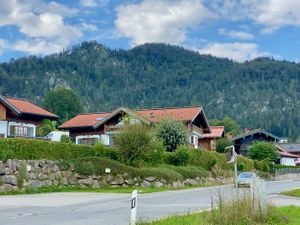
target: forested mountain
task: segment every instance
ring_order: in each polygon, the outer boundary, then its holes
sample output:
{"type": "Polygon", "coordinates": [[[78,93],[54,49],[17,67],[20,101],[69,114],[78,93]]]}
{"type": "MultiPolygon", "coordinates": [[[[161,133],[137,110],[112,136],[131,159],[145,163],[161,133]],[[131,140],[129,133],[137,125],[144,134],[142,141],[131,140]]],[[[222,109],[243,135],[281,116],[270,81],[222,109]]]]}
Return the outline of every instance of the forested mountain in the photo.
{"type": "Polygon", "coordinates": [[[136,47],[130,50],[112,50],[94,42],[86,42],[69,50],[42,58],[32,56],[0,64],[0,92],[12,96],[29,99],[35,102],[41,101],[46,92],[56,87],[61,86],[72,88],[81,98],[87,112],[96,111],[107,111],[119,106],[124,105],[135,108],[142,108],[174,106],[202,105],[209,119],[219,119],[225,116],[230,116],[240,123],[241,127],[263,128],[280,136],[288,136],[294,138],[300,136],[300,64],[266,58],[259,58],[255,60],[242,63],[236,63],[230,60],[199,54],[179,47],[162,44],[147,44],[136,47]]]}

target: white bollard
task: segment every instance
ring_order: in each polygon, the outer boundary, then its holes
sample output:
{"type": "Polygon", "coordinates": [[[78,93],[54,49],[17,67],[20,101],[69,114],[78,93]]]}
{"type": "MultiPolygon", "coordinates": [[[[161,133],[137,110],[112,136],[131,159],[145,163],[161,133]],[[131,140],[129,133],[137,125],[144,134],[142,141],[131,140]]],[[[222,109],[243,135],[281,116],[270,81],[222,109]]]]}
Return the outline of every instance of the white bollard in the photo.
{"type": "Polygon", "coordinates": [[[137,190],[134,190],[133,192],[132,190],[131,206],[131,220],[130,225],[136,225],[137,211],[137,190]]]}

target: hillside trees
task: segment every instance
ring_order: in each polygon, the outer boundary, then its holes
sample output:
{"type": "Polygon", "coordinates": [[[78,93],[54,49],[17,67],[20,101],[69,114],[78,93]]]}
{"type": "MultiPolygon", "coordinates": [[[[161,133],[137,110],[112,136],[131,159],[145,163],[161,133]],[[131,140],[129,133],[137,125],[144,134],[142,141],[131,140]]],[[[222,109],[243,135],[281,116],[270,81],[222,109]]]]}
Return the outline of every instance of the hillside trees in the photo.
{"type": "Polygon", "coordinates": [[[262,128],[280,137],[289,137],[294,141],[300,134],[300,119],[299,115],[300,105],[300,65],[296,63],[265,58],[260,58],[242,63],[236,63],[231,60],[204,55],[180,47],[163,44],[147,44],[135,47],[127,51],[120,49],[112,50],[95,42],[85,42],[67,51],[57,54],[50,55],[42,58],[33,56],[0,64],[0,89],[1,93],[16,97],[27,99],[39,104],[48,91],[60,86],[69,87],[79,95],[86,111],[109,111],[119,106],[124,105],[133,108],[173,107],[177,106],[202,105],[208,118],[214,118],[219,120],[225,116],[232,118],[242,127],[257,128],[262,128]]]}
{"type": "Polygon", "coordinates": [[[60,116],[60,122],[66,121],[67,120],[82,112],[83,111],[83,107],[82,106],[79,98],[72,90],[64,88],[58,88],[48,92],[45,97],[42,104],[44,107],[60,116]]]}

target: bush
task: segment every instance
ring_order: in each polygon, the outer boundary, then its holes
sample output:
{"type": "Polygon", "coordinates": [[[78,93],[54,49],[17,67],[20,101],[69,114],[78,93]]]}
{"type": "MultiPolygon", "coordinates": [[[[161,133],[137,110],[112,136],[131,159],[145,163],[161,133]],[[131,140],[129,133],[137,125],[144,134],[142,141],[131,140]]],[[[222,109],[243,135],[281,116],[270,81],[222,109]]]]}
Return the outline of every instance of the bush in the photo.
{"type": "Polygon", "coordinates": [[[270,162],[274,162],[277,157],[277,155],[274,144],[269,142],[256,142],[252,144],[249,149],[249,155],[251,159],[256,160],[266,160],[270,162]]]}
{"type": "Polygon", "coordinates": [[[206,150],[196,149],[190,149],[189,152],[189,165],[200,167],[201,167],[207,170],[211,170],[215,165],[219,166],[222,169],[230,169],[231,167],[227,162],[223,154],[215,152],[211,152],[206,150]]]}
{"type": "Polygon", "coordinates": [[[255,169],[260,171],[267,172],[268,172],[270,168],[269,166],[269,162],[266,160],[259,161],[255,160],[254,160],[254,165],[255,169]]]}
{"type": "Polygon", "coordinates": [[[237,158],[238,164],[238,170],[242,172],[247,171],[253,171],[254,169],[254,164],[253,160],[250,159],[242,156],[238,156],[237,158]]]}
{"type": "Polygon", "coordinates": [[[232,143],[230,140],[229,140],[225,138],[224,138],[217,140],[216,145],[216,151],[220,153],[224,153],[225,148],[233,144],[232,143]]]}
{"type": "Polygon", "coordinates": [[[188,135],[188,131],[186,127],[186,125],[179,121],[177,121],[171,118],[166,118],[157,123],[155,128],[156,130],[156,134],[157,138],[159,138],[168,151],[174,151],[178,146],[187,144],[188,135]]]}
{"type": "Polygon", "coordinates": [[[185,146],[179,146],[174,153],[169,154],[169,163],[176,166],[187,166],[189,161],[189,147],[185,146]]]}
{"type": "Polygon", "coordinates": [[[65,134],[61,136],[61,138],[60,142],[63,143],[72,143],[72,142],[69,136],[65,134]]]}
{"type": "Polygon", "coordinates": [[[94,146],[96,152],[96,156],[99,156],[115,160],[119,161],[121,158],[121,152],[119,150],[112,147],[105,146],[104,144],[100,143],[96,143],[94,146]]]}
{"type": "Polygon", "coordinates": [[[70,143],[51,142],[39,140],[25,139],[0,139],[0,160],[15,159],[29,160],[40,159],[56,160],[65,159],[71,159],[75,158],[92,156],[96,156],[96,152],[94,147],[90,146],[70,144],[70,143]]]}
{"type": "Polygon", "coordinates": [[[166,150],[165,148],[160,141],[154,140],[149,144],[149,146],[150,150],[145,153],[141,155],[141,159],[146,163],[150,165],[155,165],[162,164],[165,162],[166,154],[166,150]]]}
{"type": "Polygon", "coordinates": [[[129,125],[124,125],[121,132],[117,134],[115,141],[115,144],[117,148],[121,153],[123,161],[124,162],[129,165],[132,165],[133,161],[140,159],[141,156],[148,153],[151,149],[151,145],[153,138],[153,137],[148,126],[141,124],[133,124],[135,125],[127,124],[129,125]]]}

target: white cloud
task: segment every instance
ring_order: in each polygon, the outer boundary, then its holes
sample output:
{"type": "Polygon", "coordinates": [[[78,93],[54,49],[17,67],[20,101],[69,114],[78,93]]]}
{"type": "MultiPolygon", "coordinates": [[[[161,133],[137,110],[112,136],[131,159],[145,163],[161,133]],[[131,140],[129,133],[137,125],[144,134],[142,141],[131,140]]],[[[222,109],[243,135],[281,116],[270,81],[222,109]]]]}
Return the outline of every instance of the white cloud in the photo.
{"type": "Polygon", "coordinates": [[[178,0],[174,1],[168,0],[163,1],[149,0],[144,0],[143,2],[135,4],[131,3],[117,7],[117,17],[115,24],[119,36],[127,37],[131,39],[131,44],[134,45],[142,44],[148,42],[164,42],[174,44],[180,44],[186,40],[187,29],[199,24],[206,19],[214,17],[214,15],[203,5],[201,0],[178,0]]]}
{"type": "Polygon", "coordinates": [[[271,33],[283,27],[288,26],[300,26],[300,0],[242,0],[244,1],[236,0],[217,0],[210,4],[214,11],[221,17],[226,19],[237,20],[250,20],[255,23],[263,26],[262,31],[264,33],[271,33]]]}
{"type": "Polygon", "coordinates": [[[98,27],[94,24],[92,24],[84,22],[82,23],[78,26],[82,29],[80,30],[91,31],[97,31],[98,29],[98,27]]]}
{"type": "Polygon", "coordinates": [[[25,40],[21,40],[16,43],[15,49],[21,51],[39,54],[44,54],[53,53],[54,49],[58,51],[68,46],[71,42],[76,40],[82,36],[82,33],[78,27],[66,24],[63,19],[73,15],[78,11],[66,7],[60,4],[54,2],[46,3],[40,0],[30,0],[26,1],[14,0],[8,1],[0,0],[1,7],[0,10],[0,26],[10,25],[18,27],[20,32],[26,35],[25,40]],[[42,50],[39,53],[38,49],[42,50]]]}
{"type": "Polygon", "coordinates": [[[248,32],[240,31],[231,30],[227,30],[223,28],[221,28],[218,30],[219,34],[232,38],[235,38],[243,40],[249,40],[254,38],[254,35],[248,32]]]}
{"type": "Polygon", "coordinates": [[[0,39],[0,55],[3,53],[4,49],[8,47],[8,46],[7,42],[3,39],[0,39]]]}
{"type": "Polygon", "coordinates": [[[14,45],[13,49],[19,51],[26,52],[32,54],[49,54],[56,53],[62,50],[64,45],[65,47],[66,45],[66,43],[60,42],[53,42],[40,39],[36,38],[38,39],[25,40],[17,41],[14,45]]]}
{"type": "Polygon", "coordinates": [[[94,7],[98,5],[96,1],[94,0],[80,0],[80,4],[85,7],[94,7]]]}
{"type": "Polygon", "coordinates": [[[200,54],[208,54],[219,57],[229,58],[234,60],[235,61],[242,62],[246,60],[250,60],[261,56],[268,56],[269,54],[265,52],[259,52],[258,47],[258,45],[253,43],[242,43],[238,42],[230,43],[222,43],[212,42],[214,43],[210,43],[203,48],[198,50],[200,54]]]}

